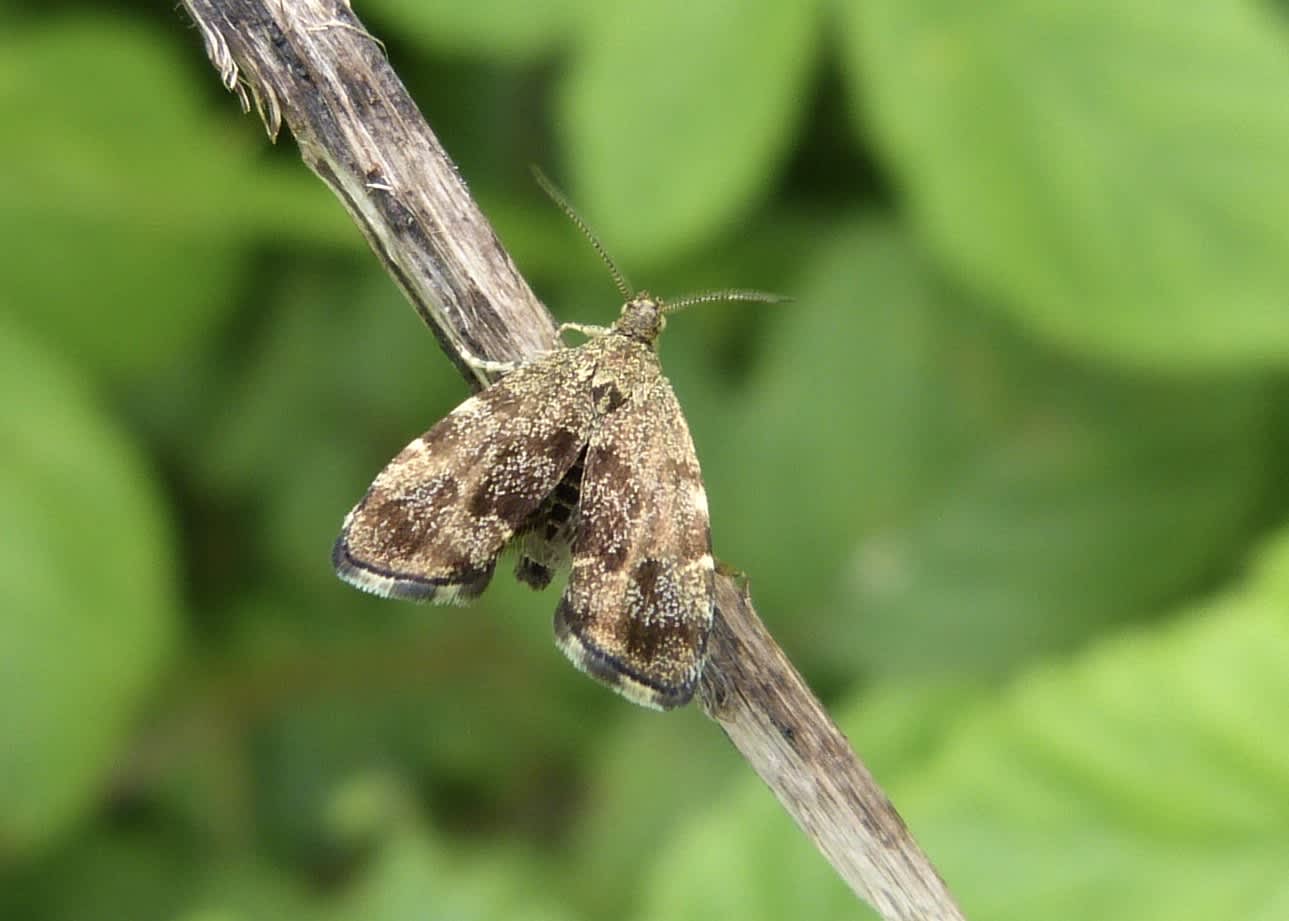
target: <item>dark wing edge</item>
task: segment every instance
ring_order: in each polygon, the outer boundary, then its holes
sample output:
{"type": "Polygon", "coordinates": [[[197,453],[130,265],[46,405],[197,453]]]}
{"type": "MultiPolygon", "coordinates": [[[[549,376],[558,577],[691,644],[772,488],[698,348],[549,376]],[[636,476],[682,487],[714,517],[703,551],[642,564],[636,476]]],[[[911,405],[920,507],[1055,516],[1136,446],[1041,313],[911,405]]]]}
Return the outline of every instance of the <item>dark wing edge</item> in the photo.
{"type": "Polygon", "coordinates": [[[331,556],[337,575],[355,588],[384,597],[461,604],[475,599],[490,582],[499,553],[573,466],[585,446],[591,419],[590,399],[577,388],[576,364],[570,350],[556,353],[520,369],[470,399],[405,448],[383,469],[362,499],[346,517],[331,556]]]}
{"type": "Polygon", "coordinates": [[[706,652],[706,635],[697,648],[693,666],[679,681],[661,680],[588,640],[585,634],[575,627],[579,617],[566,595],[560,601],[555,618],[555,643],[577,669],[634,703],[651,709],[666,711],[682,707],[691,700],[696,689],[706,652]]]}
{"type": "Polygon", "coordinates": [[[706,496],[693,443],[679,405],[666,379],[659,377],[642,406],[627,407],[600,422],[588,443],[569,582],[555,614],[556,643],[577,668],[639,705],[662,710],[677,708],[692,699],[705,658],[714,605],[714,571],[706,496]]]}
{"type": "Polygon", "coordinates": [[[351,551],[347,535],[342,532],[333,545],[332,564],[339,578],[359,590],[385,598],[442,604],[466,604],[476,599],[490,583],[495,567],[495,558],[484,566],[439,577],[425,577],[409,573],[401,573],[373,562],[360,560],[351,551]]]}

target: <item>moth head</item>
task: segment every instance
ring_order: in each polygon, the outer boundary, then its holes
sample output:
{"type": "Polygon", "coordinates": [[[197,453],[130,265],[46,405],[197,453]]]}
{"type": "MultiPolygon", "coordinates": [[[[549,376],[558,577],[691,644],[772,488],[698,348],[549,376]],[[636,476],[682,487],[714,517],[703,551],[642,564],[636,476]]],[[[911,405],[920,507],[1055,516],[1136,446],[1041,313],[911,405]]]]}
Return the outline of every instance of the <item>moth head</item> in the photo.
{"type": "Polygon", "coordinates": [[[644,292],[640,292],[628,300],[623,306],[620,317],[615,325],[617,331],[631,338],[648,343],[653,343],[665,327],[667,307],[659,300],[644,292]]]}
{"type": "Polygon", "coordinates": [[[644,291],[634,295],[624,304],[619,318],[614,327],[617,332],[642,342],[653,344],[665,327],[667,315],[696,304],[719,302],[744,301],[767,303],[781,303],[788,298],[764,292],[735,289],[729,289],[691,295],[665,302],[644,291]]]}

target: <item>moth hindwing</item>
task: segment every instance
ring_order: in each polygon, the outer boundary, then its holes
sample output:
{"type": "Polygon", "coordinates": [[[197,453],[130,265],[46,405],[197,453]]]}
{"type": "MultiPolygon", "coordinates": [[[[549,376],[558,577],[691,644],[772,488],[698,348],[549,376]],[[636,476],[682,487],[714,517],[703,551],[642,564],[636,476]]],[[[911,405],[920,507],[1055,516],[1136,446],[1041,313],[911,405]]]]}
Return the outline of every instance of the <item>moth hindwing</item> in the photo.
{"type": "Polygon", "coordinates": [[[468,400],[396,456],[346,518],[332,557],[340,577],[359,588],[384,596],[458,603],[476,598],[489,583],[499,553],[511,542],[519,546],[518,578],[543,588],[567,556],[572,567],[555,615],[556,642],[577,667],[639,704],[665,710],[690,700],[703,663],[713,615],[714,575],[706,497],[694,446],[678,402],[654,351],[669,306],[643,292],[629,299],[616,323],[576,348],[561,349],[524,366],[468,400]]]}

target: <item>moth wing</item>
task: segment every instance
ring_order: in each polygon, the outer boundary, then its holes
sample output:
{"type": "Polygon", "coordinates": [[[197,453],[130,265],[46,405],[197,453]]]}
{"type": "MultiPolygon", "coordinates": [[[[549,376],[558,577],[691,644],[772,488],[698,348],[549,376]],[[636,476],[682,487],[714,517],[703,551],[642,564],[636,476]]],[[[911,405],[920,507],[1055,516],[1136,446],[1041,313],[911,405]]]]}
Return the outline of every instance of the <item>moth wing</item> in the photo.
{"type": "Polygon", "coordinates": [[[397,455],[377,477],[366,494],[346,518],[332,554],[338,576],[359,588],[382,596],[459,603],[476,598],[490,582],[498,553],[571,469],[585,445],[594,407],[581,381],[585,368],[572,349],[558,351],[519,369],[465,402],[397,455]]]}
{"type": "Polygon", "coordinates": [[[569,581],[555,616],[556,642],[577,667],[640,704],[664,710],[682,705],[691,698],[702,667],[713,617],[714,571],[706,496],[692,439],[678,402],[667,380],[659,375],[642,404],[630,403],[602,419],[592,431],[587,448],[569,581]]]}

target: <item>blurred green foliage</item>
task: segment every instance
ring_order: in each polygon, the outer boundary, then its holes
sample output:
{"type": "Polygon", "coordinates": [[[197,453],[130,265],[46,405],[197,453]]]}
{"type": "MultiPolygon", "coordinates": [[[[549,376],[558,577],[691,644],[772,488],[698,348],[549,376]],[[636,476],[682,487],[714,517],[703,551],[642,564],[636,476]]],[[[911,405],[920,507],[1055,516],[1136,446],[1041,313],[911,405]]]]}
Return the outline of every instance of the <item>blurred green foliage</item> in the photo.
{"type": "MultiPolygon", "coordinates": [[[[1289,33],[1283,5],[842,0],[677,2],[368,0],[358,6],[531,280],[562,319],[605,323],[618,309],[603,270],[526,173],[538,161],[558,178],[633,278],[664,294],[737,284],[793,294],[792,305],[708,307],[677,318],[661,346],[705,464],[717,553],[748,574],[761,613],[887,786],[973,919],[1270,918],[1289,915],[1289,428],[1289,33]]],[[[711,725],[692,709],[663,717],[633,708],[572,671],[549,642],[555,590],[533,595],[503,574],[472,609],[431,609],[367,598],[334,580],[327,555],[340,520],[382,464],[466,393],[327,190],[222,92],[183,16],[166,5],[0,5],[0,743],[0,917],[31,919],[621,919],[856,917],[854,900],[711,725]]]]}

